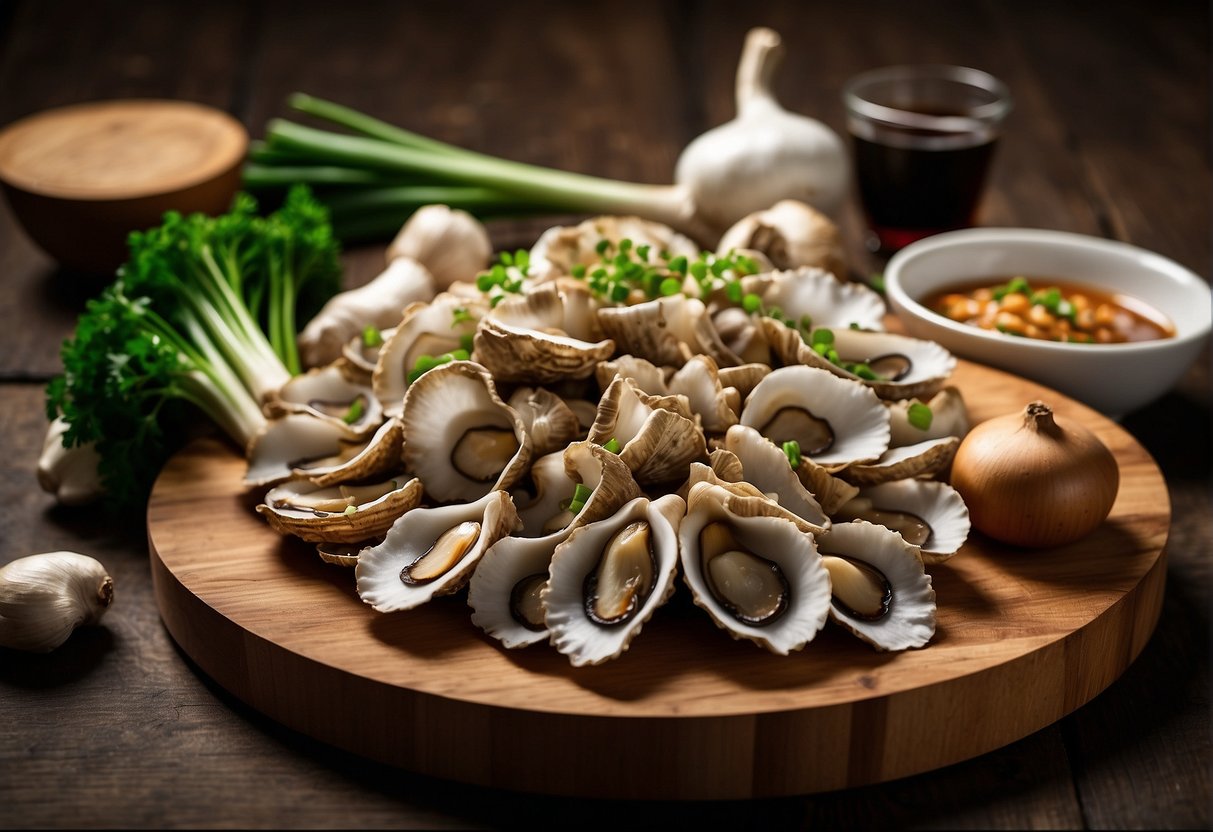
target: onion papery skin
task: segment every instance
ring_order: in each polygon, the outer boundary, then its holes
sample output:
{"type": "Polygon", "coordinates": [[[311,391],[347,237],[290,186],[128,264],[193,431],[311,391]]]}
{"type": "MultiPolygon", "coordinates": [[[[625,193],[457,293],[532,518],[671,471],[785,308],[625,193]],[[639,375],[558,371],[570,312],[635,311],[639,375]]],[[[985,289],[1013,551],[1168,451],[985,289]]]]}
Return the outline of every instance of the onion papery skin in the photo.
{"type": "Polygon", "coordinates": [[[952,465],[951,483],[965,500],[973,527],[990,537],[1015,546],[1038,548],[1062,546],[1089,535],[1106,519],[1115,501],[1119,485],[1119,470],[1116,460],[1104,444],[1086,427],[1068,420],[1057,420],[1049,406],[1035,401],[1022,412],[994,418],[975,426],[960,444],[952,465]]]}

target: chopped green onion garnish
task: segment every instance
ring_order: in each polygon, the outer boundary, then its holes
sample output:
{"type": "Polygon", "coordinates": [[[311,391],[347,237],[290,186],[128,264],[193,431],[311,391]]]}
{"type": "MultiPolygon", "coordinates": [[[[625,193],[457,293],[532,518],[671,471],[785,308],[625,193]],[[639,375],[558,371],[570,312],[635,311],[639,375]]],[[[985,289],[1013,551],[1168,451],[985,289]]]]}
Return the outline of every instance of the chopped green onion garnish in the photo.
{"type": "Polygon", "coordinates": [[[424,354],[418,357],[407,377],[408,384],[412,384],[424,373],[436,367],[454,360],[468,360],[470,355],[469,351],[460,348],[436,357],[424,354]]]}
{"type": "Polygon", "coordinates": [[[847,363],[841,366],[860,378],[867,380],[879,380],[883,378],[873,371],[867,363],[858,362],[854,363],[847,363]]]}
{"type": "Polygon", "coordinates": [[[357,506],[353,505],[349,505],[343,512],[345,516],[353,516],[357,511],[357,506]]]}
{"type": "Polygon", "coordinates": [[[380,346],[383,344],[382,332],[374,326],[369,324],[362,329],[362,342],[365,348],[372,348],[380,346]]]}
{"type": "Polygon", "coordinates": [[[592,489],[589,488],[582,484],[577,484],[573,494],[568,503],[567,510],[576,515],[584,506],[592,494],[592,489]]]}
{"type": "Polygon", "coordinates": [[[363,398],[360,396],[354,399],[350,406],[342,416],[342,421],[347,424],[353,424],[361,419],[365,413],[365,404],[363,398]]]}
{"type": "Polygon", "coordinates": [[[616,438],[612,437],[602,446],[611,453],[617,454],[620,452],[621,448],[620,444],[616,438]]]}
{"type": "Polygon", "coordinates": [[[794,440],[790,440],[782,443],[782,450],[787,457],[791,468],[795,471],[800,465],[802,460],[800,448],[798,441],[794,440]]]}
{"type": "Polygon", "coordinates": [[[453,328],[464,322],[473,320],[473,316],[466,307],[457,307],[452,310],[452,328],[453,328]]]}
{"type": "Polygon", "coordinates": [[[907,411],[907,419],[910,425],[922,431],[926,431],[930,428],[933,418],[933,413],[928,406],[919,402],[914,402],[909,407],[907,411]]]}
{"type": "Polygon", "coordinates": [[[742,299],[742,306],[745,311],[749,313],[755,313],[761,308],[762,304],[761,297],[754,293],[746,293],[742,299]]]}
{"type": "Polygon", "coordinates": [[[834,343],[834,333],[829,328],[820,328],[812,332],[810,343],[816,348],[817,345],[823,345],[827,347],[834,343]]]}

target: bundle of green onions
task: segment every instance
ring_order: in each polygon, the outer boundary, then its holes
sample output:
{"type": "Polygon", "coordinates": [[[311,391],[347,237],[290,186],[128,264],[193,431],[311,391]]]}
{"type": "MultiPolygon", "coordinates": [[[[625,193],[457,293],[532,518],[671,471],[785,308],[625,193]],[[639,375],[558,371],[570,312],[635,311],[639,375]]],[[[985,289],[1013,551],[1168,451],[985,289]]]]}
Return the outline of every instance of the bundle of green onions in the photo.
{"type": "Polygon", "coordinates": [[[658,185],[616,181],[496,158],[422,136],[338,104],[298,93],[287,99],[293,110],[342,128],[342,132],[313,128],[282,119],[271,120],[264,140],[253,145],[244,173],[246,189],[262,191],[307,183],[328,206],[337,236],[346,241],[380,239],[393,235],[416,208],[437,202],[486,218],[510,215],[567,213],[633,215],[668,225],[713,250],[722,234],[742,218],[789,198],[805,202],[827,215],[836,213],[847,190],[848,166],[841,138],[821,122],[783,109],[773,92],[774,73],[783,52],[778,34],[759,27],[748,32],[735,80],[737,117],[698,136],[680,153],[671,185],[658,185]]]}
{"type": "Polygon", "coordinates": [[[699,223],[685,194],[674,187],[625,183],[490,157],[405,130],[339,104],[298,93],[288,99],[289,105],[300,113],[332,123],[349,132],[334,132],[275,118],[268,124],[265,139],[252,145],[244,172],[244,188],[260,194],[304,182],[328,207],[336,236],[347,242],[390,238],[416,209],[428,204],[445,204],[484,219],[507,216],[565,213],[601,213],[634,214],[658,220],[705,240],[715,235],[699,223]]]}

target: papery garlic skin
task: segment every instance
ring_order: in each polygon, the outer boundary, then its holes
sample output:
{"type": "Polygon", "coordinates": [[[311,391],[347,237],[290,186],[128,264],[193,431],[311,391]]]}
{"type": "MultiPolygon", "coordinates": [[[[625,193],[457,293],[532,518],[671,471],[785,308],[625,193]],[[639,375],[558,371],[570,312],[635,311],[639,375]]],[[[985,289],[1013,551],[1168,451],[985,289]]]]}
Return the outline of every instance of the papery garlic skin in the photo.
{"type": "Polygon", "coordinates": [[[850,174],[847,153],[841,137],[820,121],[784,110],[773,94],[772,81],[783,50],[779,35],[768,28],[755,28],[748,33],[736,79],[737,117],[704,133],[687,145],[676,164],[675,181],[687,189],[702,220],[722,232],[741,217],[767,208],[783,198],[800,200],[831,216],[838,214],[847,192],[850,174]]]}
{"type": "Polygon", "coordinates": [[[102,564],[89,556],[67,551],[58,551],[19,558],[0,568],[0,646],[31,652],[48,652],[62,645],[78,626],[97,624],[113,600],[113,581],[102,564]]]}
{"type": "Polygon", "coordinates": [[[414,302],[430,302],[436,294],[435,280],[427,269],[415,260],[400,257],[391,261],[383,272],[364,286],[337,294],[329,300],[300,333],[297,340],[303,365],[308,368],[327,365],[342,355],[343,346],[370,326],[382,330],[399,324],[406,306],[414,302]]]}
{"type": "Polygon", "coordinates": [[[848,272],[840,230],[830,218],[811,206],[796,200],[782,200],[767,209],[747,215],[723,234],[717,246],[717,253],[723,256],[732,250],[761,252],[777,270],[791,270],[802,267],[818,267],[830,272],[840,280],[848,280],[848,272]]]}
{"type": "Polygon", "coordinates": [[[441,292],[457,281],[472,282],[480,271],[487,269],[492,252],[491,242],[484,226],[469,213],[442,205],[427,205],[417,210],[404,225],[387,249],[386,256],[389,263],[400,257],[409,258],[423,265],[432,275],[437,290],[441,292]]]}
{"type": "Polygon", "coordinates": [[[38,481],[43,490],[54,495],[62,505],[75,506],[87,504],[99,498],[104,492],[98,468],[100,456],[92,442],[65,448],[62,439],[69,426],[61,416],[50,422],[37,468],[38,481]]]}

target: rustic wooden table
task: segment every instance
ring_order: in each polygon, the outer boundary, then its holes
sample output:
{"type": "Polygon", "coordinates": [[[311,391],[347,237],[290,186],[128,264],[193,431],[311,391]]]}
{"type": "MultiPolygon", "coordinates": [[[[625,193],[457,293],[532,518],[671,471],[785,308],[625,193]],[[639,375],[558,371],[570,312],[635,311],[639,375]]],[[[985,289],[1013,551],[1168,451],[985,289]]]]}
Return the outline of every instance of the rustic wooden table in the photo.
{"type": "MultiPolygon", "coordinates": [[[[1206,277],[1210,272],[1209,8],[1200,2],[1104,2],[1094,14],[1070,12],[1053,3],[799,3],[758,0],[741,4],[620,1],[580,9],[571,4],[214,2],[191,5],[95,0],[88,2],[0,2],[0,126],[48,106],[123,96],[184,98],[228,109],[258,135],[294,89],[331,98],[459,144],[563,168],[644,181],[668,180],[679,149],[702,129],[732,117],[732,73],[744,30],[761,23],[781,31],[789,50],[779,88],[787,105],[843,129],[839,89],[848,75],[896,61],[977,65],[1005,79],[1016,99],[981,216],[981,224],[1050,227],[1124,240],[1168,255],[1206,277]]],[[[978,759],[897,782],[832,794],[745,803],[609,803],[548,798],[473,788],[383,767],[294,734],[245,707],[201,675],[167,637],[152,597],[144,527],[117,523],[100,509],[65,510],[37,488],[33,472],[44,432],[43,384],[59,370],[58,345],[97,283],[57,270],[0,208],[0,431],[7,454],[0,463],[0,563],[33,552],[68,549],[90,553],[107,564],[117,583],[117,602],[102,627],[79,632],[61,650],[43,657],[0,651],[0,827],[376,826],[445,827],[722,821],[744,826],[966,828],[1207,828],[1211,822],[1209,773],[1210,417],[1209,357],[1205,354],[1171,393],[1122,423],[1153,455],[1166,477],[1173,512],[1165,605],[1154,638],[1126,674],[1095,700],[1053,726],[978,759]]],[[[882,268],[863,250],[859,215],[853,203],[842,218],[857,276],[882,268]]],[[[549,224],[549,220],[494,224],[495,245],[519,246],[549,224]]],[[[382,249],[372,246],[346,253],[350,285],[373,277],[382,249]]]]}

